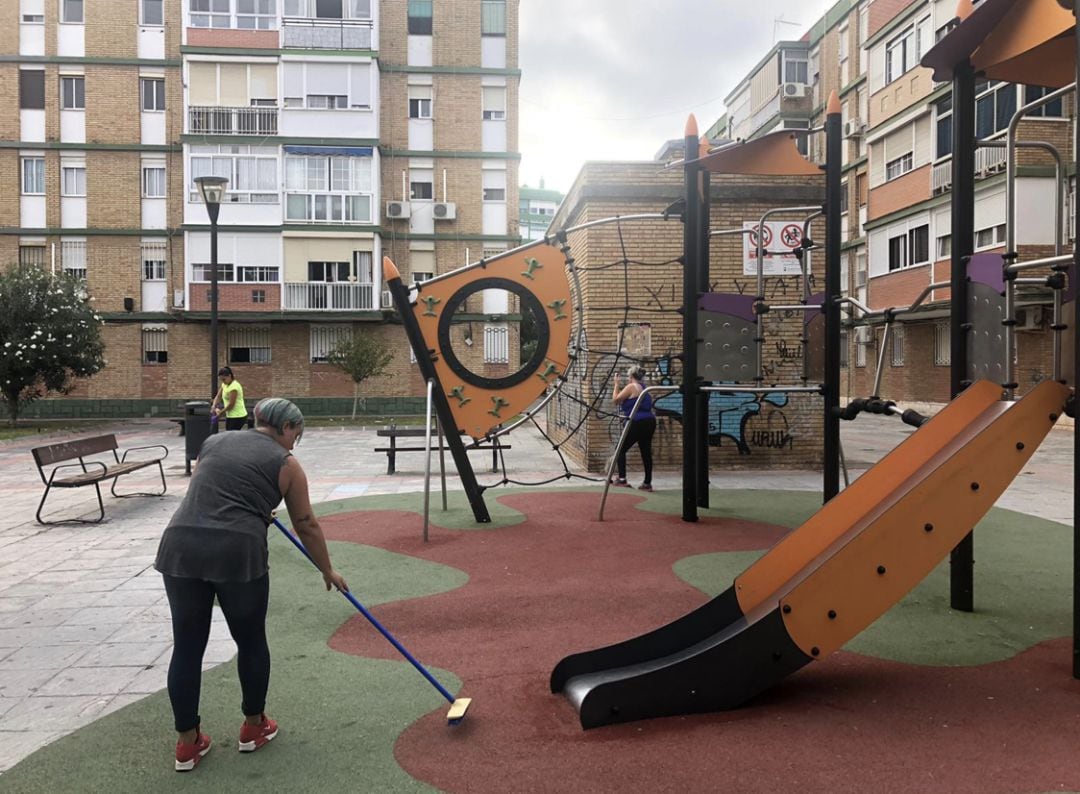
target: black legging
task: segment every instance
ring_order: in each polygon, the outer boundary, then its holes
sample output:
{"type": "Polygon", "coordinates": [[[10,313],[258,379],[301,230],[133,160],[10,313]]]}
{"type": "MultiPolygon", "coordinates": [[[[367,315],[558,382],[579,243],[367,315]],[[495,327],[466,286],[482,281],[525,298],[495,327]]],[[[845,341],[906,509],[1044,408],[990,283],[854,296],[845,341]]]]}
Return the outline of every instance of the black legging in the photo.
{"type": "Polygon", "coordinates": [[[242,711],[245,716],[259,715],[264,711],[270,673],[270,656],[265,629],[269,590],[269,574],[258,579],[242,583],[211,582],[199,579],[163,576],[172,617],[174,647],[168,674],[168,688],[176,729],[180,733],[194,729],[200,725],[199,706],[203,657],[210,633],[213,603],[216,596],[238,649],[237,664],[243,698],[242,711]]]}
{"type": "Polygon", "coordinates": [[[626,453],[634,444],[638,445],[641,454],[644,470],[644,484],[651,484],[653,463],[651,445],[656,426],[656,418],[650,418],[631,421],[625,442],[620,449],[617,458],[618,474],[620,479],[626,480],[626,453]]]}
{"type": "Polygon", "coordinates": [[[247,416],[242,417],[232,418],[226,417],[226,431],[242,430],[247,422],[247,416]]]}

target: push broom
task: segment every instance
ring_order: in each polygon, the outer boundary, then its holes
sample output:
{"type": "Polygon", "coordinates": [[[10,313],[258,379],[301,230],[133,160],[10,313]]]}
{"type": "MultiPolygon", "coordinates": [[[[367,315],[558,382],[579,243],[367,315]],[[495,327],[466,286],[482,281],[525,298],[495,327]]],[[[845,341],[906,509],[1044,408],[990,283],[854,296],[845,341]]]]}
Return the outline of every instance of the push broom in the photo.
{"type": "MultiPolygon", "coordinates": [[[[447,715],[448,725],[457,725],[463,720],[471,703],[471,698],[455,698],[374,616],[349,590],[339,590],[342,594],[435,688],[451,705],[447,715]]],[[[300,540],[295,536],[277,519],[276,514],[271,514],[271,520],[281,531],[304,555],[314,565],[314,561],[300,540]]]]}

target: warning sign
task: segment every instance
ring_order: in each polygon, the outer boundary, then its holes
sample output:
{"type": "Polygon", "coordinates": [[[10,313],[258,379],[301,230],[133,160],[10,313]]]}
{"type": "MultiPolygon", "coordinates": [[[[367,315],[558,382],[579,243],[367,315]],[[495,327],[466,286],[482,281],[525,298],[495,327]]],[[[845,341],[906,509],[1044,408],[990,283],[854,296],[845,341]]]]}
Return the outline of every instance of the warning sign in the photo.
{"type": "MultiPolygon", "coordinates": [[[[802,228],[799,223],[782,222],[766,222],[762,228],[763,247],[765,251],[763,259],[763,271],[765,276],[801,275],[800,263],[793,253],[801,244],[802,236],[802,228]]],[[[742,228],[752,230],[743,236],[744,275],[756,276],[758,267],[757,252],[757,223],[745,222],[742,228]]]]}

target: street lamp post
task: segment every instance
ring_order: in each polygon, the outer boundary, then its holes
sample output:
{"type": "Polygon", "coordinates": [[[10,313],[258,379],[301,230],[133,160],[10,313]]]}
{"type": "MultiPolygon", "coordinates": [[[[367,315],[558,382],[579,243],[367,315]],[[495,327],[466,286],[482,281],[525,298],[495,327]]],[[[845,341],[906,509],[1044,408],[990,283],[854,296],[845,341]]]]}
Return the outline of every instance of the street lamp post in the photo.
{"type": "Polygon", "coordinates": [[[216,393],[217,388],[218,356],[218,244],[217,225],[221,202],[225,195],[228,179],[216,176],[201,176],[194,179],[207,209],[210,222],[210,261],[211,271],[210,304],[211,370],[211,399],[216,393]]]}

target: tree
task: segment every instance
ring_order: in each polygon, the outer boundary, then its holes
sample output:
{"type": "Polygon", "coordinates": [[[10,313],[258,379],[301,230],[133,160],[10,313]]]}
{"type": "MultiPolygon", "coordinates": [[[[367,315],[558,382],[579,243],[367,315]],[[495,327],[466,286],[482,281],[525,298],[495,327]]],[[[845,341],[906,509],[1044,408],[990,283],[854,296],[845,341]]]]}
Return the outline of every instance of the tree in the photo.
{"type": "Polygon", "coordinates": [[[361,401],[360,386],[364,380],[384,374],[393,359],[393,355],[382,342],[369,333],[355,332],[335,347],[327,356],[327,361],[347,374],[354,382],[354,398],[352,418],[356,418],[358,405],[361,401]]]}
{"type": "Polygon", "coordinates": [[[67,274],[54,276],[36,266],[17,265],[0,272],[0,392],[6,402],[11,426],[15,425],[20,409],[25,405],[52,392],[66,394],[74,387],[74,379],[92,376],[105,366],[104,347],[100,331],[102,321],[86,300],[81,281],[67,274]]]}

